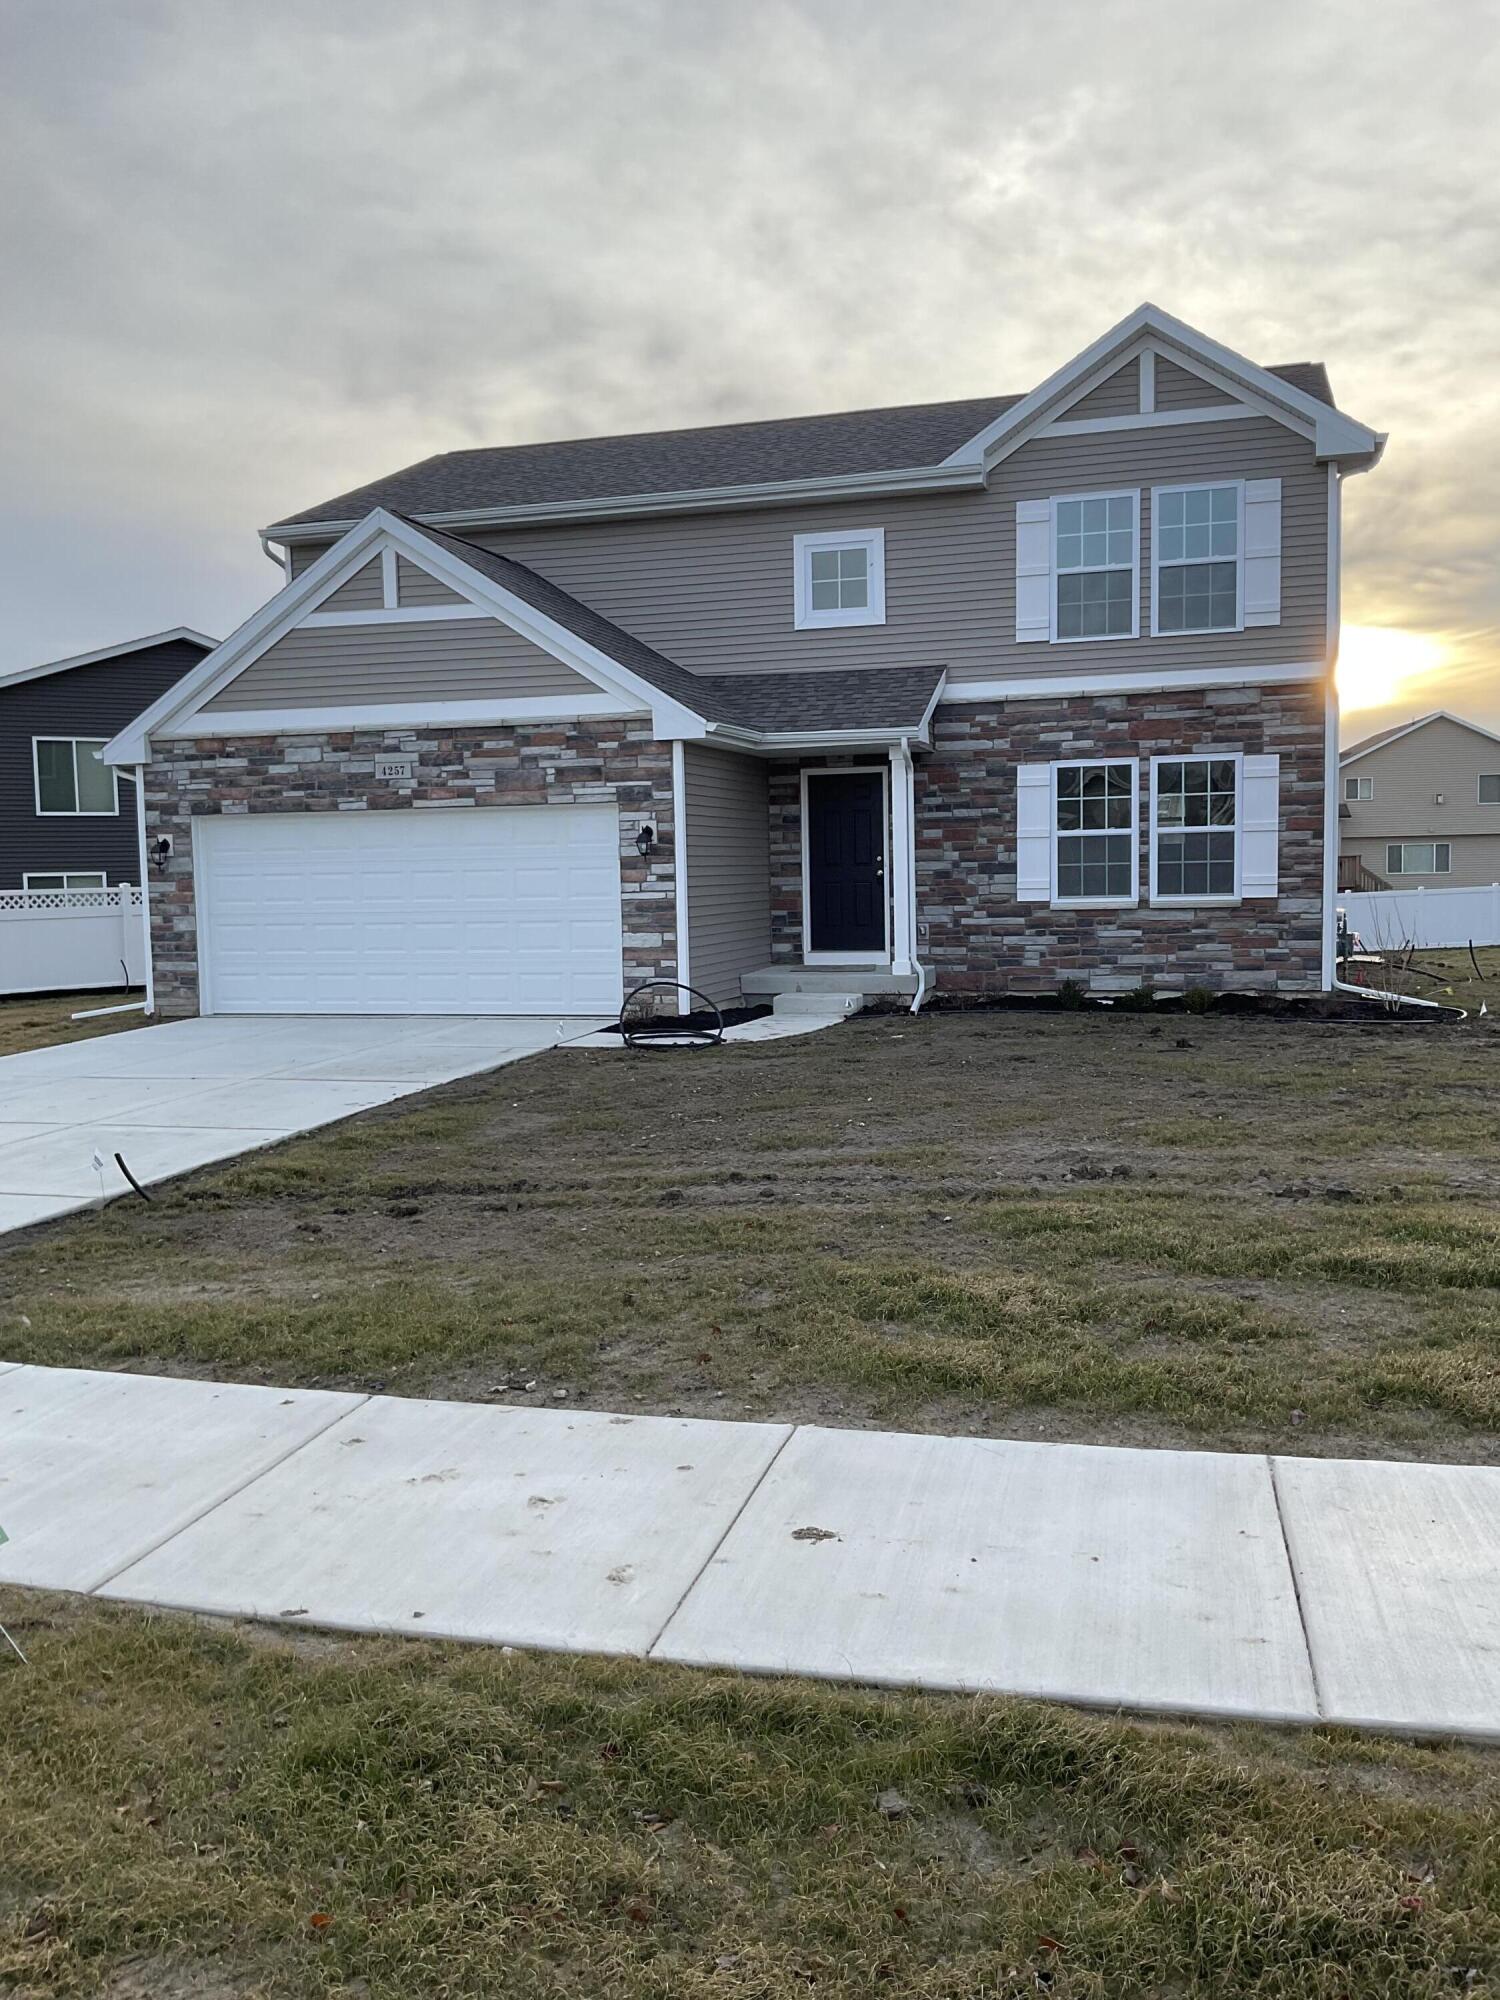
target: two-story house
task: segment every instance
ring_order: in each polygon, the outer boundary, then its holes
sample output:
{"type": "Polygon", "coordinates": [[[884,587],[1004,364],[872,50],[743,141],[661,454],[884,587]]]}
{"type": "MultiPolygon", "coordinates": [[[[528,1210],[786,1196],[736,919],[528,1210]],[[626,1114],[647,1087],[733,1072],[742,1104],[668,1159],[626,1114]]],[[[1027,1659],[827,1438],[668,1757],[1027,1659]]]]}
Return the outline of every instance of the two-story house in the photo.
{"type": "Polygon", "coordinates": [[[97,890],[142,880],[142,852],[135,788],[130,775],[101,761],[106,742],[216,648],[217,641],[185,627],[0,675],[0,890],[65,891],[97,890]]]}
{"type": "Polygon", "coordinates": [[[1459,717],[1437,711],[1377,733],[1350,746],[1340,757],[1341,878],[1348,888],[1474,887],[1500,882],[1500,737],[1459,717]]]}
{"type": "Polygon", "coordinates": [[[142,772],[151,837],[171,844],[150,896],[157,1004],[165,1011],[605,1013],[645,978],[688,982],[721,1002],[821,983],[855,995],[1040,992],[1072,979],[1096,988],[1321,989],[1333,978],[1337,743],[1330,670],[1337,635],[1340,480],[1375,463],[1384,439],[1336,409],[1321,364],[1263,367],[1145,305],[1028,393],[797,419],[446,453],[277,521],[263,535],[285,557],[286,587],[108,749],[113,764],[142,772]]]}

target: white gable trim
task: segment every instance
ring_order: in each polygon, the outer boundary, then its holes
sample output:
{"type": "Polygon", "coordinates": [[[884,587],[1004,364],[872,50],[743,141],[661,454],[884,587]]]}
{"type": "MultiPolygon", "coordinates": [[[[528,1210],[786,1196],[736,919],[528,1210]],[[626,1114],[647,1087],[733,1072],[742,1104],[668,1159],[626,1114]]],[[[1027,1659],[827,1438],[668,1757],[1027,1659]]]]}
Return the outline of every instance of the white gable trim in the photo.
{"type": "Polygon", "coordinates": [[[387,546],[401,553],[473,601],[473,615],[491,615],[586,678],[613,701],[612,713],[649,710],[658,736],[702,736],[705,720],[514,594],[431,541],[422,531],[383,509],[376,509],[250,618],[238,630],[105,747],[104,761],[115,765],[149,762],[152,732],[177,733],[264,651],[299,625],[313,608],[387,546]]]}
{"type": "Polygon", "coordinates": [[[1340,768],[1377,751],[1383,750],[1413,733],[1439,721],[1446,721],[1490,741],[1500,743],[1500,735],[1446,711],[1436,711],[1419,718],[1375,742],[1364,746],[1357,746],[1340,754],[1340,768]]]}
{"type": "Polygon", "coordinates": [[[1147,302],[1043,381],[1037,388],[948,456],[945,465],[991,464],[1006,456],[1058,413],[1058,406],[1122,366],[1142,340],[1181,352],[1200,375],[1211,369],[1223,379],[1220,385],[1239,396],[1252,395],[1266,401],[1284,422],[1289,415],[1309,424],[1318,457],[1378,457],[1384,438],[1147,302]]]}

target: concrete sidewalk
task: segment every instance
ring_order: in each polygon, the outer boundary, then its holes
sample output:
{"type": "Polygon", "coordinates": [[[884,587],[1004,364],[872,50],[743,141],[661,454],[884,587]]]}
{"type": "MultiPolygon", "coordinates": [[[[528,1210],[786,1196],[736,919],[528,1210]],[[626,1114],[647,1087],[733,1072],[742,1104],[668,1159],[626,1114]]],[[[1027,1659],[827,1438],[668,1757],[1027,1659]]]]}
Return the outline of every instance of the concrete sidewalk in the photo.
{"type": "Polygon", "coordinates": [[[1105,1707],[1500,1739],[1500,1469],[1113,1449],[431,1402],[0,1365],[0,1580],[209,1612],[917,1687],[1005,1692],[1105,1707]]]}

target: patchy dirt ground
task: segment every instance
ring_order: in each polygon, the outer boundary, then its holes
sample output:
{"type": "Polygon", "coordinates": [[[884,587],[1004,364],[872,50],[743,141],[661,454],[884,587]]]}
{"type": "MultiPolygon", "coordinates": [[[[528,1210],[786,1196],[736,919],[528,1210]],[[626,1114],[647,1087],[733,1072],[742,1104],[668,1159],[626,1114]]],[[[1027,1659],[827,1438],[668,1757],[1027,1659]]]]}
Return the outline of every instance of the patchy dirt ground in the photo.
{"type": "Polygon", "coordinates": [[[107,1210],[0,1242],[0,1351],[9,1357],[514,1401],[1125,1442],[1499,1460],[1500,1042],[1484,1021],[1452,1027],[1082,1014],[868,1016],[808,1038],[708,1052],[556,1052],[361,1118],[107,1210]]]}
{"type": "Polygon", "coordinates": [[[0,1056],[143,1026],[143,1017],[135,1012],[79,1022],[71,1018],[77,1012],[138,1001],[144,996],[137,990],[126,992],[91,992],[0,1000],[0,1056]]]}

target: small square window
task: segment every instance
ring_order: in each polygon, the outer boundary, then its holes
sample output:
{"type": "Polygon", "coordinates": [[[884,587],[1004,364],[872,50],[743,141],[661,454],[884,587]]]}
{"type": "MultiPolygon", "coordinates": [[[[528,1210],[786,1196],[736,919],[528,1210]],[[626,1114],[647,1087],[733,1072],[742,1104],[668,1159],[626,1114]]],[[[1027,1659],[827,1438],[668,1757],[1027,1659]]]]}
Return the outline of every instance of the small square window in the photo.
{"type": "Polygon", "coordinates": [[[884,539],[882,529],[845,533],[825,533],[794,536],[794,623],[796,628],[884,623],[884,539]]]}
{"type": "Polygon", "coordinates": [[[1347,802],[1373,799],[1373,778],[1369,776],[1350,775],[1344,779],[1344,797],[1347,802]]]}
{"type": "Polygon", "coordinates": [[[1479,774],[1478,783],[1478,803],[1483,804],[1500,804],[1500,773],[1479,774]]]}

